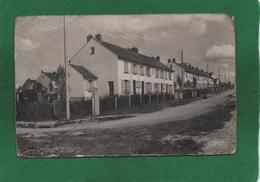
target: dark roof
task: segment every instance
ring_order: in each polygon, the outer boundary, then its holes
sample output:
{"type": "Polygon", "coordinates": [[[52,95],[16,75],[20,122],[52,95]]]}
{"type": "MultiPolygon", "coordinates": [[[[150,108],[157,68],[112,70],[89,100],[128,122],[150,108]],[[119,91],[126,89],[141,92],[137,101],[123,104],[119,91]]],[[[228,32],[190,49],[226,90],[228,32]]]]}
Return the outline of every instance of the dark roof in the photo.
{"type": "Polygon", "coordinates": [[[21,88],[22,91],[27,90],[41,90],[45,87],[43,86],[41,86],[43,85],[37,82],[36,81],[36,80],[27,79],[24,83],[21,88]]]}
{"type": "Polygon", "coordinates": [[[203,71],[202,73],[201,69],[197,69],[194,67],[193,67],[189,64],[185,63],[181,64],[182,63],[176,63],[177,65],[182,66],[185,70],[186,72],[199,76],[208,77],[212,78],[211,77],[210,73],[205,72],[203,71]]]}
{"type": "Polygon", "coordinates": [[[36,84],[36,80],[27,79],[22,86],[22,90],[26,90],[33,89],[35,84],[36,84]]]}
{"type": "Polygon", "coordinates": [[[168,67],[164,64],[160,62],[155,60],[153,57],[149,57],[141,54],[129,49],[120,47],[116,45],[106,42],[102,40],[98,40],[94,38],[92,39],[94,39],[102,45],[111,51],[118,56],[119,59],[138,63],[150,66],[173,72],[173,70],[168,67]]]}
{"type": "Polygon", "coordinates": [[[50,72],[44,72],[42,70],[42,73],[44,73],[47,77],[53,81],[57,81],[57,73],[53,72],[52,73],[50,72]]]}
{"type": "Polygon", "coordinates": [[[91,80],[96,80],[97,78],[97,77],[83,66],[79,65],[72,64],[68,64],[81,74],[84,78],[84,79],[91,80]]]}

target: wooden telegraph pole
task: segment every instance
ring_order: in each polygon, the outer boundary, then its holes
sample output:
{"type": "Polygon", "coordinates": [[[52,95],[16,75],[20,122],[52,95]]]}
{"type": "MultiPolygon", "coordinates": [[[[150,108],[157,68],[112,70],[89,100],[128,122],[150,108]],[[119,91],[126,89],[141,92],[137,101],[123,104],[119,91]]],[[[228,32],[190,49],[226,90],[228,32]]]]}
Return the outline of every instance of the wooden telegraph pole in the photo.
{"type": "Polygon", "coordinates": [[[65,80],[66,84],[65,82],[66,99],[66,116],[67,120],[70,120],[70,110],[69,95],[69,89],[68,74],[68,70],[67,55],[66,40],[66,29],[65,24],[66,26],[65,17],[64,15],[63,17],[63,25],[64,41],[64,55],[65,71],[65,80]]]}
{"type": "Polygon", "coordinates": [[[208,63],[206,67],[207,71],[207,90],[209,87],[209,73],[208,75],[209,71],[209,66],[208,63]]]}
{"type": "Polygon", "coordinates": [[[183,65],[184,67],[183,60],[183,50],[181,50],[181,89],[180,98],[183,99],[183,90],[184,88],[183,89],[184,83],[184,70],[183,65]]]}

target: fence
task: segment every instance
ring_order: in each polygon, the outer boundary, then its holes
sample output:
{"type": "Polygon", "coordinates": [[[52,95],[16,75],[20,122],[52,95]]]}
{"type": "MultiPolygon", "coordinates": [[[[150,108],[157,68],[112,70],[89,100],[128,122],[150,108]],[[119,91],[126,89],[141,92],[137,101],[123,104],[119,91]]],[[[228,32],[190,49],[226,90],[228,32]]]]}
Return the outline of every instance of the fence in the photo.
{"type": "Polygon", "coordinates": [[[49,120],[54,118],[54,110],[53,103],[42,103],[37,102],[33,103],[17,103],[16,106],[16,120],[26,120],[28,121],[33,120],[49,120]]]}
{"type": "Polygon", "coordinates": [[[100,98],[100,112],[102,113],[118,109],[118,110],[123,109],[129,107],[133,107],[138,106],[143,104],[160,103],[166,102],[175,98],[172,95],[168,94],[154,94],[152,95],[137,95],[117,96],[109,96],[100,98]]]}
{"type": "MultiPolygon", "coordinates": [[[[51,103],[47,102],[22,103],[16,103],[16,120],[18,121],[22,120],[27,121],[35,121],[48,120],[61,119],[65,119],[66,117],[66,105],[64,101],[55,101],[51,103]]],[[[90,100],[85,101],[81,100],[80,101],[76,101],[70,102],[70,106],[71,118],[78,118],[92,115],[92,101],[90,100]]]]}
{"type": "MultiPolygon", "coordinates": [[[[31,120],[38,121],[42,120],[65,119],[66,117],[66,105],[64,101],[55,101],[51,103],[47,102],[21,103],[16,103],[16,120],[23,120],[27,121],[31,120]]],[[[164,103],[174,99],[174,96],[170,94],[150,94],[152,95],[147,95],[113,96],[109,96],[100,98],[100,113],[104,113],[108,111],[118,110],[126,108],[131,107],[139,106],[145,104],[160,103],[164,103]]],[[[70,106],[71,118],[78,118],[92,115],[92,100],[86,100],[88,101],[81,100],[76,101],[71,101],[70,106]]],[[[183,90],[183,98],[188,99],[195,96],[194,91],[188,90],[183,90]]],[[[212,91],[209,89],[202,89],[196,91],[196,96],[201,96],[212,91]]]]}
{"type": "Polygon", "coordinates": [[[88,116],[92,115],[92,100],[89,100],[85,101],[74,101],[70,103],[70,108],[71,118],[77,118],[81,117],[88,116]]]}

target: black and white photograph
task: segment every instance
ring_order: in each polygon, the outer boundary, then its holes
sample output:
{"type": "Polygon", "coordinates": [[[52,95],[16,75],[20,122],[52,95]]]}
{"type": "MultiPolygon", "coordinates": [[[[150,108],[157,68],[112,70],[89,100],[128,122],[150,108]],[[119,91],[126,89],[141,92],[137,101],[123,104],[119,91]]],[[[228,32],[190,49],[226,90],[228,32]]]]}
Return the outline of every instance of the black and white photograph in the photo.
{"type": "Polygon", "coordinates": [[[15,81],[16,135],[17,155],[21,157],[96,157],[121,156],[210,155],[234,154],[236,150],[237,137],[236,126],[236,81],[235,36],[234,17],[224,14],[141,14],[139,15],[97,15],[63,16],[31,16],[17,17],[15,21],[15,81]]]}

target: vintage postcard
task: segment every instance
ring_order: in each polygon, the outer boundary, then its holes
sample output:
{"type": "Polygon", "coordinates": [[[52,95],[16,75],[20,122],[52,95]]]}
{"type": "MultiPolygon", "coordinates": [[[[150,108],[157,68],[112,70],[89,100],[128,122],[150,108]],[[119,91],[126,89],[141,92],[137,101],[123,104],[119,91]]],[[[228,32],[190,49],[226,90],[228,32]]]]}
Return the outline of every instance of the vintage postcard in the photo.
{"type": "Polygon", "coordinates": [[[16,17],[15,25],[15,70],[17,156],[28,157],[132,156],[175,155],[204,155],[233,154],[236,150],[236,102],[235,41],[234,18],[224,14],[150,14],[145,15],[41,16],[16,17]]]}

